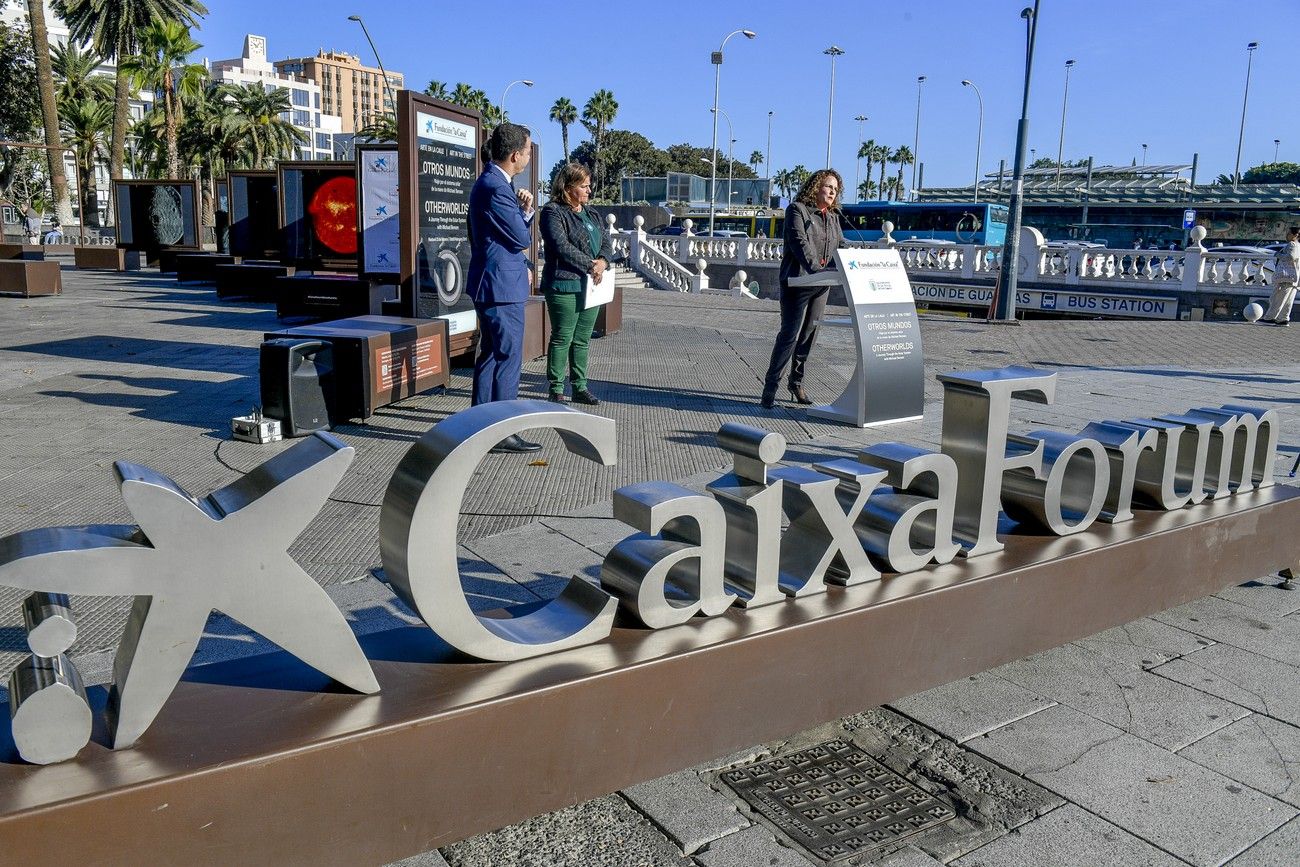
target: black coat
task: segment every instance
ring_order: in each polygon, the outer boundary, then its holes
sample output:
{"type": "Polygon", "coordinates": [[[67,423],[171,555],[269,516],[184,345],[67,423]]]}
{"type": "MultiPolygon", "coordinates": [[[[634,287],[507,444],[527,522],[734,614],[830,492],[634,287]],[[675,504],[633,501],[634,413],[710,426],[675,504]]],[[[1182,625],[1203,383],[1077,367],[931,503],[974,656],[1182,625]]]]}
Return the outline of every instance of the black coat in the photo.
{"type": "Polygon", "coordinates": [[[558,280],[585,280],[595,259],[602,258],[608,263],[614,262],[612,242],[604,222],[592,207],[584,207],[587,218],[601,228],[601,244],[597,256],[590,255],[590,237],[579,214],[566,205],[553,201],[545,205],[541,211],[540,229],[544,247],[544,259],[541,286],[544,292],[558,280]]]}

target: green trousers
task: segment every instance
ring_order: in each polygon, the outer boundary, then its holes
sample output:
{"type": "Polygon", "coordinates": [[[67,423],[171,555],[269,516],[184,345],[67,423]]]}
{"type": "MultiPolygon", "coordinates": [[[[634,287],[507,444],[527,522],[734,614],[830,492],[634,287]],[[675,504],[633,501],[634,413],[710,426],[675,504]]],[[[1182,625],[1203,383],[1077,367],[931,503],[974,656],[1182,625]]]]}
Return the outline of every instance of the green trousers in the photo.
{"type": "Polygon", "coordinates": [[[575,391],[588,389],[587,368],[590,341],[595,322],[600,308],[581,309],[582,294],[551,292],[546,294],[546,304],[550,319],[551,332],[548,350],[547,372],[551,394],[564,393],[566,365],[575,391]]]}

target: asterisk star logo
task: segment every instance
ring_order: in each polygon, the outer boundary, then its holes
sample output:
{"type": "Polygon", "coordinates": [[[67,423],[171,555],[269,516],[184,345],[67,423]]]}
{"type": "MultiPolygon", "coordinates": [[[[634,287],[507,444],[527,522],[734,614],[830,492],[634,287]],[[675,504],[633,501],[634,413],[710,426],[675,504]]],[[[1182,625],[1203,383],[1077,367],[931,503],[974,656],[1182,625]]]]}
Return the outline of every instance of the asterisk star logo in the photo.
{"type": "Polygon", "coordinates": [[[131,746],[151,724],[186,669],[213,609],[222,611],[344,685],[364,694],[379,692],[379,683],[341,612],[317,582],[288,555],[289,546],[319,511],[352,460],[354,450],[332,436],[318,433],[254,469],[234,483],[201,499],[189,495],[169,478],[146,467],[118,461],[115,465],[123,499],[138,524],[34,529],[0,539],[0,584],[29,590],[101,596],[131,595],[137,597],[115,660],[109,713],[114,750],[131,746]]]}

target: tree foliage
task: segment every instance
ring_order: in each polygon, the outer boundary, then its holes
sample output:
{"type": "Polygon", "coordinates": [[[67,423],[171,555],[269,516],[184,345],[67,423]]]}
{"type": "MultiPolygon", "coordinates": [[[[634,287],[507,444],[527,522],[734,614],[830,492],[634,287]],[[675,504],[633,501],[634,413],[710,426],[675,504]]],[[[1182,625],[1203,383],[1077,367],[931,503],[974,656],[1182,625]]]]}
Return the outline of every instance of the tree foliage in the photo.
{"type": "Polygon", "coordinates": [[[1252,184],[1287,184],[1300,183],[1300,164],[1285,161],[1267,163],[1255,166],[1247,170],[1242,177],[1242,182],[1252,184]]]}

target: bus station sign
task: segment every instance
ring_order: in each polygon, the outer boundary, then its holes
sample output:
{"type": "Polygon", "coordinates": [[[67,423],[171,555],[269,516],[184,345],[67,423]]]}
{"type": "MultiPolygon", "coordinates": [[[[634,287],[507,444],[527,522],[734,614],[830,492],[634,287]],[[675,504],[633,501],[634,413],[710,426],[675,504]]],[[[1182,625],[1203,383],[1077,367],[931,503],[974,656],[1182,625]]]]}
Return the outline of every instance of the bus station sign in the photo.
{"type": "MultiPolygon", "coordinates": [[[[1020,288],[1017,292],[1017,309],[1096,317],[1135,318],[1173,320],[1178,318],[1178,299],[1172,296],[1135,295],[1059,289],[1030,289],[1020,288]]],[[[993,288],[984,286],[928,283],[913,283],[913,295],[918,303],[937,303],[986,309],[993,301],[993,288]]]]}

